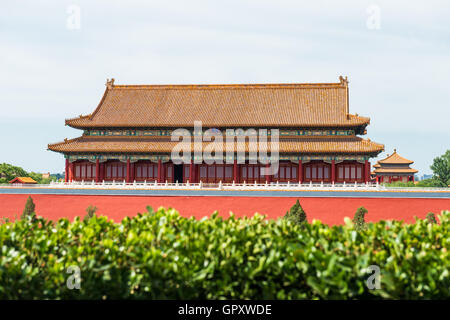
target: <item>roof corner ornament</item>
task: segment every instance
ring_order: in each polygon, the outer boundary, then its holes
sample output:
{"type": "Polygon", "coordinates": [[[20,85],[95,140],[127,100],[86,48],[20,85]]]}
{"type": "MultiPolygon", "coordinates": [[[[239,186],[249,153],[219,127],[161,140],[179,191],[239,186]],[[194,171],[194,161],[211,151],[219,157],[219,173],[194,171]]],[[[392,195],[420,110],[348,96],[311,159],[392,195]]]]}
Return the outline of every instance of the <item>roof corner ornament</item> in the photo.
{"type": "Polygon", "coordinates": [[[346,87],[348,86],[348,79],[346,75],[345,78],[341,75],[340,77],[339,75],[340,84],[346,87]]]}
{"type": "Polygon", "coordinates": [[[106,86],[108,89],[112,89],[113,88],[115,79],[113,78],[109,79],[108,78],[106,82],[106,86]]]}

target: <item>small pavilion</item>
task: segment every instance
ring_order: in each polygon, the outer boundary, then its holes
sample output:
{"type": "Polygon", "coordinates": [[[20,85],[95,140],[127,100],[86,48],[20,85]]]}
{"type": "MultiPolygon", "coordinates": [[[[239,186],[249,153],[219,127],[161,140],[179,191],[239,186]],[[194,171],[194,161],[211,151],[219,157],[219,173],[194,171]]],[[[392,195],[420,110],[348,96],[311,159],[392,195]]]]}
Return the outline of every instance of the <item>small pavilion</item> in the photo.
{"type": "Polygon", "coordinates": [[[418,170],[409,167],[414,162],[403,157],[398,154],[394,148],[394,152],[392,155],[388,155],[385,159],[378,161],[374,166],[375,169],[374,172],[377,183],[390,183],[399,181],[404,182],[414,181],[414,174],[418,172],[418,170]]]}

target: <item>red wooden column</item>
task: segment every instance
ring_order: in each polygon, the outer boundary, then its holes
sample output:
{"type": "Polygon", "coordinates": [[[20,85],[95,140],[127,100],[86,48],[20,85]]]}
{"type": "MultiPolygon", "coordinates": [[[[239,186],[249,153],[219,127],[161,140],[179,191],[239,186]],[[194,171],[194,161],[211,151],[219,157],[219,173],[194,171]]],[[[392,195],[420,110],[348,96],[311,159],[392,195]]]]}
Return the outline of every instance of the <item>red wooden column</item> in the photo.
{"type": "Polygon", "coordinates": [[[196,183],[200,180],[197,179],[198,175],[198,165],[193,162],[192,161],[193,170],[192,168],[193,175],[192,180],[193,178],[192,182],[194,183],[196,183]]]}
{"type": "Polygon", "coordinates": [[[331,180],[333,184],[334,182],[335,184],[336,180],[335,160],[332,160],[331,163],[331,180]]]}
{"type": "Polygon", "coordinates": [[[364,181],[366,184],[369,180],[368,174],[369,172],[368,160],[365,160],[364,169],[364,181]]]}
{"type": "Polygon", "coordinates": [[[100,181],[106,180],[105,179],[105,163],[100,163],[100,171],[99,175],[100,181]]]}
{"type": "Polygon", "coordinates": [[[233,168],[233,180],[235,183],[239,183],[239,175],[238,168],[237,159],[234,159],[233,168]]]}
{"type": "Polygon", "coordinates": [[[299,159],[298,168],[298,179],[299,183],[303,183],[303,168],[302,161],[303,160],[299,159]]]}
{"type": "Polygon", "coordinates": [[[130,181],[131,176],[130,178],[131,171],[130,168],[130,159],[127,159],[127,163],[126,178],[126,182],[129,183],[130,181]]]}
{"type": "Polygon", "coordinates": [[[189,170],[189,179],[187,179],[191,182],[189,183],[195,183],[193,176],[194,176],[194,165],[193,160],[190,161],[189,170]]]}
{"type": "Polygon", "coordinates": [[[73,180],[73,165],[74,167],[73,163],[69,162],[69,177],[68,175],[69,182],[72,182],[73,180]]]}
{"type": "Polygon", "coordinates": [[[158,183],[161,183],[162,181],[162,164],[161,159],[158,159],[158,164],[157,179],[158,183]]]}
{"type": "Polygon", "coordinates": [[[100,166],[99,159],[96,159],[96,182],[98,183],[100,180],[100,166]]]}
{"type": "Polygon", "coordinates": [[[67,158],[65,161],[65,182],[68,182],[69,180],[69,161],[67,158]]]}
{"type": "Polygon", "coordinates": [[[267,183],[271,183],[271,177],[273,177],[269,174],[270,168],[270,163],[269,161],[266,165],[266,176],[265,174],[266,181],[267,183]]]}

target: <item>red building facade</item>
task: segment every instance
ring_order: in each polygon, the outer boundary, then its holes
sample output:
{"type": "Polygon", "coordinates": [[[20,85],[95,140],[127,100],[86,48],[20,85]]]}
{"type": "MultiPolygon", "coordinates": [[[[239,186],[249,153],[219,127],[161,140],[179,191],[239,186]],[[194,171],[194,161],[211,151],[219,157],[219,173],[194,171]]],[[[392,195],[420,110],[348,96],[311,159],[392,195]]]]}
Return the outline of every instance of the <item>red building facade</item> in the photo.
{"type": "MultiPolygon", "coordinates": [[[[375,157],[384,149],[383,145],[362,138],[371,119],[349,113],[348,98],[348,81],[340,76],[340,83],[298,84],[195,85],[115,85],[114,80],[108,81],[106,90],[97,108],[89,115],[66,120],[66,125],[83,130],[82,136],[47,146],[51,150],[64,154],[66,161],[66,181],[90,181],[163,182],[220,183],[266,183],[284,182],[301,183],[364,183],[370,180],[370,158],[375,157]],[[203,153],[211,143],[203,138],[207,129],[226,134],[227,130],[235,130],[230,154],[215,155],[213,164],[204,157],[195,155],[195,143],[188,142],[183,145],[191,152],[186,162],[179,164],[170,156],[179,143],[170,137],[180,128],[193,137],[200,137],[199,150],[203,153]],[[271,129],[279,130],[278,146],[279,160],[279,171],[269,174],[263,170],[270,165],[261,161],[252,161],[251,129],[267,129],[267,156],[271,156],[271,129]],[[238,136],[245,135],[243,149],[239,149],[238,136]],[[194,123],[200,121],[203,129],[199,132],[194,123]]],[[[223,139],[224,150],[230,146],[223,139]]],[[[257,143],[257,152],[261,151],[261,145],[257,143]]]]}

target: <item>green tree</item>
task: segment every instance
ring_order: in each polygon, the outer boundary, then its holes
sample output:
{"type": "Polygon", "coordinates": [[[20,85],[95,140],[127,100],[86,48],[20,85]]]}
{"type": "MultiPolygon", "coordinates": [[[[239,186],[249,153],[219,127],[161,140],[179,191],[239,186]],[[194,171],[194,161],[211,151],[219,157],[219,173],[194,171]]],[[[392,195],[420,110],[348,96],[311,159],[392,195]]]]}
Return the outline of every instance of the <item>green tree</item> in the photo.
{"type": "Polygon", "coordinates": [[[49,184],[52,180],[56,181],[57,180],[55,176],[51,176],[50,178],[43,178],[41,173],[30,172],[26,172],[23,168],[11,165],[12,164],[2,163],[0,166],[0,183],[7,183],[13,179],[17,177],[30,177],[38,183],[41,184],[49,184]]]}
{"type": "Polygon", "coordinates": [[[25,219],[28,217],[36,218],[35,217],[35,205],[31,196],[29,196],[26,202],[25,207],[21,216],[21,219],[25,219]]]}
{"type": "Polygon", "coordinates": [[[427,222],[433,224],[437,224],[437,221],[434,213],[433,212],[429,212],[426,217],[427,222]]]}
{"type": "Polygon", "coordinates": [[[356,230],[359,231],[366,229],[365,215],[369,212],[368,211],[367,209],[363,207],[359,207],[356,212],[352,221],[353,221],[356,230]]]}
{"type": "Polygon", "coordinates": [[[28,176],[35,180],[38,184],[48,184],[53,180],[57,181],[55,177],[43,178],[41,173],[31,172],[26,175],[28,176]]]}
{"type": "Polygon", "coordinates": [[[307,220],[307,219],[305,211],[304,211],[299,202],[299,200],[296,201],[296,202],[285,215],[284,218],[293,222],[297,224],[302,224],[308,221],[307,220]]]}
{"type": "Polygon", "coordinates": [[[86,221],[87,221],[93,217],[95,216],[95,212],[97,211],[97,207],[91,205],[90,204],[86,210],[87,214],[85,216],[83,220],[86,221]]]}
{"type": "Polygon", "coordinates": [[[434,178],[430,178],[432,179],[425,179],[418,182],[415,186],[416,187],[441,187],[442,185],[442,183],[436,179],[434,178]]]}
{"type": "Polygon", "coordinates": [[[19,176],[23,177],[27,177],[28,175],[26,171],[20,167],[14,166],[10,164],[5,163],[1,163],[3,164],[0,164],[0,183],[7,183],[11,180],[19,176]]]}
{"type": "Polygon", "coordinates": [[[433,160],[433,164],[430,167],[433,171],[434,176],[432,177],[439,182],[440,186],[445,187],[447,187],[450,183],[450,150],[448,150],[442,156],[438,157],[437,157],[433,160]]]}

